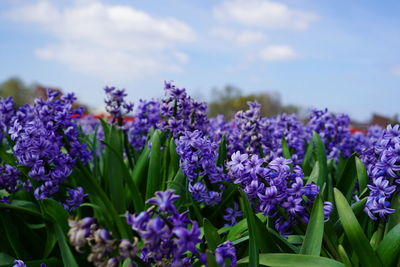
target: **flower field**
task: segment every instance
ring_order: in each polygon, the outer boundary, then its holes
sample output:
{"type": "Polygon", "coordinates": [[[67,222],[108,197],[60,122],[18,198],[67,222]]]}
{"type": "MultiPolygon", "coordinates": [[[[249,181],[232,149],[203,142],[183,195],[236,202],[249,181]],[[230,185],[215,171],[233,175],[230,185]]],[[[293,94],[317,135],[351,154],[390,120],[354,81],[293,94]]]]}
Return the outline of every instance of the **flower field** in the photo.
{"type": "Polygon", "coordinates": [[[207,103],[194,101],[186,91],[167,82],[164,89],[166,95],[160,100],[143,100],[133,106],[125,91],[112,87],[105,87],[105,105],[110,117],[102,119],[83,115],[83,110],[74,106],[75,95],[49,91],[46,99],[36,99],[34,104],[15,108],[12,98],[0,99],[0,266],[292,266],[400,266],[400,132],[399,125],[389,125],[384,129],[372,125],[366,133],[350,131],[350,117],[342,114],[333,114],[325,110],[312,110],[307,122],[301,121],[296,115],[284,114],[274,117],[262,117],[259,103],[249,101],[247,110],[239,111],[230,121],[223,117],[207,118],[207,103]],[[125,120],[126,116],[133,116],[134,120],[125,120]]]}

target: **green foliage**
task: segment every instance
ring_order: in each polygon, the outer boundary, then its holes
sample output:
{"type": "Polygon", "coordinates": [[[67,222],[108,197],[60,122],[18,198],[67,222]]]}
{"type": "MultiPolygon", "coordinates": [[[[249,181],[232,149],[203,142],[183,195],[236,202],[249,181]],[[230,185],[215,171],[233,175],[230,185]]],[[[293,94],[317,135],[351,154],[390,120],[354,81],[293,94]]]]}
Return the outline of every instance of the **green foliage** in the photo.
{"type": "Polygon", "coordinates": [[[213,100],[209,104],[208,112],[211,117],[221,114],[228,118],[232,118],[237,111],[247,109],[247,102],[252,101],[256,101],[262,105],[261,112],[263,116],[272,116],[277,115],[283,113],[299,113],[300,108],[296,106],[292,105],[284,106],[281,102],[279,94],[273,93],[261,93],[257,94],[243,95],[240,89],[231,85],[227,85],[222,89],[213,89],[213,100]]]}

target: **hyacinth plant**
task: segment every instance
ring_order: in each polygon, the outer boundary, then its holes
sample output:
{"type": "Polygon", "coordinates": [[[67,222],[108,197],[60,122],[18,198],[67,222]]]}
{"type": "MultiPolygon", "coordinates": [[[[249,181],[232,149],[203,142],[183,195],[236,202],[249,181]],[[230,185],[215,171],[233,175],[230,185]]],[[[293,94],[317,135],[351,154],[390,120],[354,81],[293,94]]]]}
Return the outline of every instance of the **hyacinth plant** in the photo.
{"type": "Polygon", "coordinates": [[[222,116],[208,119],[206,103],[196,101],[183,90],[168,82],[165,86],[165,97],[159,100],[142,101],[135,107],[127,99],[125,90],[112,87],[105,87],[105,105],[110,117],[102,119],[82,115],[82,109],[74,109],[75,96],[49,91],[46,99],[37,99],[33,104],[15,108],[12,98],[0,99],[0,266],[300,266],[398,266],[400,247],[400,178],[400,130],[398,124],[384,129],[372,126],[367,133],[350,133],[348,116],[332,114],[326,110],[312,110],[308,123],[303,123],[296,115],[284,114],[270,118],[262,117],[260,104],[249,102],[249,110],[240,111],[228,122],[222,116]]]}

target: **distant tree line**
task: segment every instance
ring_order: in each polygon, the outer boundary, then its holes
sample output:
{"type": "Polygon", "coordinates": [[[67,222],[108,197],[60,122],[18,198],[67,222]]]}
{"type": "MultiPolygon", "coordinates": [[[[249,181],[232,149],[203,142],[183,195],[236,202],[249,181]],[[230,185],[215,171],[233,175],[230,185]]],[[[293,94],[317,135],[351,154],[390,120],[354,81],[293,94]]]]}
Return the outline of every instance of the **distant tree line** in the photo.
{"type": "MultiPolygon", "coordinates": [[[[62,90],[57,88],[52,88],[46,87],[36,83],[29,85],[25,84],[22,80],[16,77],[12,77],[1,83],[0,84],[0,97],[6,98],[10,96],[14,99],[15,107],[19,107],[25,104],[32,104],[34,99],[40,97],[46,99],[46,93],[47,89],[55,90],[62,93],[62,90]]],[[[84,105],[82,105],[77,100],[74,105],[74,107],[83,106],[87,112],[88,108],[84,105]]]]}
{"type": "Polygon", "coordinates": [[[268,117],[277,115],[283,113],[293,113],[298,114],[302,111],[300,107],[293,105],[283,105],[280,98],[279,94],[275,93],[265,92],[254,94],[247,95],[243,95],[241,90],[237,87],[228,85],[221,89],[213,89],[212,94],[213,96],[211,101],[208,105],[208,111],[210,116],[215,116],[219,114],[223,114],[227,118],[232,118],[238,110],[245,110],[248,108],[247,101],[256,101],[262,106],[261,110],[262,116],[266,116],[268,117]]]}

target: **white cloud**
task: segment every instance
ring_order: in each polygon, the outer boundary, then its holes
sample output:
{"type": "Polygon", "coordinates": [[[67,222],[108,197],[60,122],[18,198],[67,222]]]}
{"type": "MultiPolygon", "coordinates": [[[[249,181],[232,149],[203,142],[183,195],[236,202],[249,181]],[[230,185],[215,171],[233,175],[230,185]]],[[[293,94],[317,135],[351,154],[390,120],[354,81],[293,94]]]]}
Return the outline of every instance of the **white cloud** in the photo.
{"type": "Polygon", "coordinates": [[[396,76],[400,76],[400,65],[396,66],[394,66],[389,69],[389,72],[396,76]]]}
{"type": "Polygon", "coordinates": [[[36,50],[36,55],[43,59],[57,61],[67,65],[71,68],[92,75],[100,76],[109,79],[130,79],[163,70],[170,71],[180,71],[183,65],[188,59],[186,55],[178,50],[179,44],[193,41],[195,37],[193,30],[186,24],[174,18],[156,18],[147,13],[128,6],[106,5],[94,0],[87,1],[75,1],[73,6],[68,8],[59,8],[47,1],[40,1],[33,5],[20,7],[9,12],[9,16],[15,20],[36,24],[39,28],[51,34],[58,41],[36,50]]]}
{"type": "Polygon", "coordinates": [[[297,54],[290,46],[286,45],[270,45],[272,46],[268,46],[260,51],[260,55],[259,53],[261,59],[267,61],[286,61],[295,59],[299,56],[297,54]]]}
{"type": "Polygon", "coordinates": [[[235,31],[231,29],[227,28],[220,27],[211,30],[211,34],[217,37],[221,38],[239,45],[249,45],[253,44],[258,43],[266,38],[265,34],[259,31],[235,31]]]}
{"type": "Polygon", "coordinates": [[[310,24],[317,19],[317,15],[312,12],[309,12],[290,8],[286,5],[282,3],[272,1],[260,0],[234,0],[230,1],[226,1],[214,8],[213,12],[215,17],[222,22],[234,22],[242,25],[267,29],[301,29],[299,30],[307,29],[310,24]]]}

